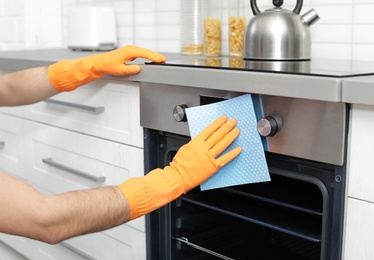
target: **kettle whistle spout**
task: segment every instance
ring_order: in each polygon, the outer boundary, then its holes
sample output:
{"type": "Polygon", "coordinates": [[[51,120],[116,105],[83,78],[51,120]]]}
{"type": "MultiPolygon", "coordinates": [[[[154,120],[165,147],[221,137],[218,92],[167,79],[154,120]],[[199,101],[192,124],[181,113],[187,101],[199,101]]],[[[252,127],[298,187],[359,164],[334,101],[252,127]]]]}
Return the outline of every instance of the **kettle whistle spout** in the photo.
{"type": "Polygon", "coordinates": [[[302,21],[308,26],[310,26],[317,22],[320,18],[317,12],[313,9],[312,9],[306,13],[305,14],[301,16],[302,21]]]}

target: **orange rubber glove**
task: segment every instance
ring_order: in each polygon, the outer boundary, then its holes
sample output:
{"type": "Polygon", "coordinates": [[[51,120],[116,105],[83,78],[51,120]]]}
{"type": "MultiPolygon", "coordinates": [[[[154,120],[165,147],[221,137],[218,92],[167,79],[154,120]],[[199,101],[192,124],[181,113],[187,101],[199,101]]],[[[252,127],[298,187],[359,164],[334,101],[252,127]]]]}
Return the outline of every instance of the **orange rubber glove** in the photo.
{"type": "Polygon", "coordinates": [[[231,119],[226,122],[227,116],[221,116],[187,144],[181,147],[169,165],[163,169],[156,169],[150,172],[145,177],[131,178],[118,186],[128,200],[130,207],[130,220],[137,218],[161,207],[174,200],[195,187],[199,185],[210,177],[222,167],[239,155],[242,149],[238,147],[223,155],[217,158],[236,138],[239,134],[239,128],[234,128],[237,120],[231,119]]]}
{"type": "Polygon", "coordinates": [[[102,77],[107,74],[116,75],[136,74],[136,73],[140,72],[140,65],[126,65],[126,63],[137,58],[144,58],[156,62],[165,62],[166,58],[160,54],[147,49],[134,46],[125,46],[123,47],[109,52],[71,60],[63,60],[49,66],[48,69],[48,76],[51,83],[57,92],[67,91],[71,91],[80,86],[102,77]]]}

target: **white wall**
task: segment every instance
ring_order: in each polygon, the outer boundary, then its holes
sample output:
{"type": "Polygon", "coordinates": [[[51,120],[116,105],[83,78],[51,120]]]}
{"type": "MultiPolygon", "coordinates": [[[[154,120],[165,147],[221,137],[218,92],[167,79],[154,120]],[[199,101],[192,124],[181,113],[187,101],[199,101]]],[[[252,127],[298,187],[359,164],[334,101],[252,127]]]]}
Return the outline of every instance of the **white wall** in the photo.
{"type": "MultiPolygon", "coordinates": [[[[116,10],[119,45],[132,44],[163,52],[179,52],[180,40],[179,28],[180,24],[180,0],[0,0],[0,50],[29,49],[52,47],[66,47],[66,21],[65,17],[68,9],[83,6],[112,6],[116,10]]],[[[319,14],[322,19],[312,27],[313,57],[320,58],[374,60],[374,0],[304,0],[303,13],[313,7],[319,14]]],[[[271,5],[271,0],[256,1],[262,10],[271,5]]],[[[223,53],[227,55],[227,35],[223,33],[223,53]]],[[[297,0],[285,0],[285,7],[291,9],[297,0]]],[[[222,0],[227,4],[229,0],[222,0]]]]}
{"type": "Polygon", "coordinates": [[[61,11],[62,9],[61,0],[0,0],[0,50],[30,49],[50,47],[60,47],[62,40],[62,20],[61,11]]]}

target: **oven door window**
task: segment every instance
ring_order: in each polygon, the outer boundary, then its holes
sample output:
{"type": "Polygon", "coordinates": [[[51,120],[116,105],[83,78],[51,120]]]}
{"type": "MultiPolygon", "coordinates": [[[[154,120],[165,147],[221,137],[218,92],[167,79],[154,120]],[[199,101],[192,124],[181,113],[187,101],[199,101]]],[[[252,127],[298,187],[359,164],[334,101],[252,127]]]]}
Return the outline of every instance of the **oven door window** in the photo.
{"type": "MultiPolygon", "coordinates": [[[[272,178],[271,182],[261,183],[204,191],[200,191],[199,187],[192,190],[175,201],[152,213],[147,218],[148,259],[255,259],[279,259],[316,260],[329,259],[332,240],[331,223],[331,216],[334,176],[334,167],[320,167],[311,163],[271,154],[267,154],[267,159],[272,178]]],[[[188,137],[170,135],[162,133],[163,137],[157,136],[158,144],[152,147],[158,147],[158,167],[163,167],[171,161],[180,146],[189,141],[188,137]]]]}

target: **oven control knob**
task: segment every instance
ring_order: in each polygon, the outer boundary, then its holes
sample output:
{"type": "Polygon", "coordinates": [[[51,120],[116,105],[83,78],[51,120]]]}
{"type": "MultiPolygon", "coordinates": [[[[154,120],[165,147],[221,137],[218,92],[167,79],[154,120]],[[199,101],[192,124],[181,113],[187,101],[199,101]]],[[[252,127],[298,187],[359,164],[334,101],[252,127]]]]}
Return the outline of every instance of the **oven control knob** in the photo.
{"type": "Polygon", "coordinates": [[[189,107],[188,106],[184,104],[180,105],[178,105],[174,107],[173,111],[173,115],[174,119],[178,122],[186,122],[187,120],[186,112],[185,109],[189,107]]]}
{"type": "Polygon", "coordinates": [[[271,116],[266,116],[258,121],[257,128],[258,131],[260,135],[266,137],[270,136],[274,136],[280,129],[280,127],[279,123],[275,117],[271,116]]]}

